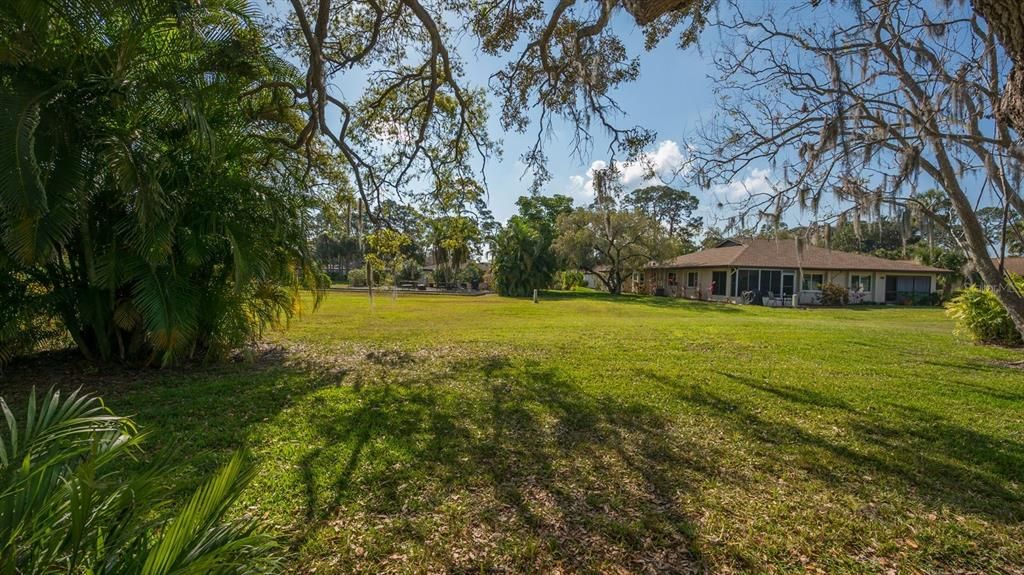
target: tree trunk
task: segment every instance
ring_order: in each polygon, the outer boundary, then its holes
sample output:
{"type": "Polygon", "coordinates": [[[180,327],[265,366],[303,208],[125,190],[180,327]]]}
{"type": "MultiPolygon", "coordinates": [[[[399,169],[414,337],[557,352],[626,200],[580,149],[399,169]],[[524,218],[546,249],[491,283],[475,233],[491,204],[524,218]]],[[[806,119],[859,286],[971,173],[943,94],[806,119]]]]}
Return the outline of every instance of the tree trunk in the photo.
{"type": "Polygon", "coordinates": [[[609,273],[609,293],[617,295],[621,293],[622,285],[622,279],[620,274],[617,269],[613,266],[609,273]]]}
{"type": "Polygon", "coordinates": [[[1002,45],[1013,65],[1002,93],[996,104],[995,112],[998,117],[1020,132],[1024,132],[1024,71],[1020,68],[1024,62],[1024,3],[1020,0],[973,0],[974,11],[986,20],[991,30],[1002,45]]]}
{"type": "Polygon", "coordinates": [[[967,256],[983,279],[1006,310],[1019,333],[1024,337],[1024,299],[998,270],[988,253],[988,244],[985,233],[969,200],[961,188],[953,167],[940,142],[934,140],[932,144],[944,181],[944,187],[961,222],[965,239],[967,256]]]}

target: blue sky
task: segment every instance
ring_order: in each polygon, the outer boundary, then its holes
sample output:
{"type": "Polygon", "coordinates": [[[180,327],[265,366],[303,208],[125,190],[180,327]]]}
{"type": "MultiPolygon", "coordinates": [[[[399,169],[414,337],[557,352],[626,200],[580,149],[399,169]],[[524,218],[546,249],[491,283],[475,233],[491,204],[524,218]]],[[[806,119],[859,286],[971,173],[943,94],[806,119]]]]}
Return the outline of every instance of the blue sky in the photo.
{"type": "MultiPolygon", "coordinates": [[[[639,125],[657,132],[657,142],[649,152],[666,177],[680,164],[687,136],[691,136],[701,122],[711,117],[714,106],[710,66],[706,63],[715,49],[710,30],[702,41],[705,48],[703,57],[696,48],[681,50],[676,47],[676,35],[671,35],[650,53],[643,50],[643,35],[628,15],[621,13],[612,20],[612,27],[626,43],[631,53],[641,55],[641,74],[639,80],[621,88],[613,95],[625,113],[618,119],[621,126],[639,125]]],[[[492,138],[502,141],[503,157],[489,159],[486,171],[490,207],[496,219],[503,221],[516,212],[515,199],[528,193],[532,176],[523,174],[523,166],[519,160],[522,153],[528,150],[535,137],[535,125],[525,134],[504,131],[500,125],[498,103],[492,100],[489,128],[492,138]]],[[[569,194],[580,204],[589,203],[588,188],[589,172],[594,162],[607,160],[607,141],[604,134],[596,132],[591,158],[573,157],[568,150],[571,127],[557,123],[546,148],[552,180],[544,187],[543,194],[569,194]]],[[[501,68],[506,59],[489,57],[477,51],[474,38],[465,37],[455,51],[465,65],[467,85],[487,87],[489,76],[501,68]]],[[[357,89],[366,78],[362,72],[356,71],[336,80],[335,87],[357,89]]],[[[629,187],[642,186],[639,167],[627,168],[625,184],[629,187]]],[[[292,10],[287,0],[268,0],[270,12],[282,15],[292,10]]],[[[715,203],[710,193],[700,192],[705,218],[713,217],[710,209],[715,203]]]]}
{"type": "MultiPolygon", "coordinates": [[[[643,36],[629,18],[617,18],[613,24],[633,53],[641,54],[641,74],[638,81],[621,88],[613,95],[625,112],[618,122],[623,126],[640,125],[658,132],[657,142],[650,151],[655,162],[666,176],[681,162],[685,143],[700,123],[711,117],[714,107],[710,66],[706,63],[713,47],[709,41],[703,57],[696,49],[679,50],[675,45],[675,37],[668,38],[652,52],[643,52],[643,36]]],[[[497,219],[504,220],[515,212],[514,202],[518,197],[529,193],[530,175],[523,176],[523,165],[518,161],[521,154],[530,148],[535,136],[535,125],[525,134],[503,132],[498,121],[496,110],[492,110],[490,129],[493,136],[503,140],[504,159],[489,163],[487,171],[491,208],[497,219]]],[[[574,197],[578,203],[588,203],[588,173],[593,163],[607,160],[607,141],[599,131],[590,156],[582,159],[571,155],[568,150],[571,127],[556,124],[552,139],[546,146],[553,179],[543,188],[546,194],[566,194],[574,197]]],[[[466,62],[467,78],[472,84],[485,85],[490,74],[499,69],[502,61],[463,51],[460,55],[466,62]]],[[[641,185],[641,169],[626,169],[626,186],[641,185]]],[[[709,206],[715,202],[703,196],[701,202],[709,206]]]]}
{"type": "MultiPolygon", "coordinates": [[[[701,46],[682,50],[677,47],[677,34],[671,34],[649,53],[643,49],[643,35],[628,14],[618,12],[610,26],[626,44],[630,55],[640,55],[641,69],[639,80],[622,86],[612,95],[624,111],[617,123],[621,128],[639,125],[656,131],[658,137],[648,153],[657,171],[667,179],[684,163],[687,148],[698,143],[695,134],[700,126],[714,117],[716,109],[713,57],[720,48],[720,39],[714,27],[706,29],[701,38],[701,46]]],[[[497,220],[504,221],[515,212],[515,199],[529,193],[532,175],[525,173],[519,158],[533,144],[537,126],[530,126],[525,134],[504,132],[500,124],[498,102],[493,96],[488,130],[492,137],[502,142],[503,157],[489,159],[486,171],[490,209],[497,220]]],[[[545,148],[552,178],[543,189],[543,194],[568,194],[580,205],[589,203],[593,197],[590,185],[592,170],[608,159],[607,135],[596,131],[590,156],[578,158],[570,152],[572,127],[556,122],[545,148]]],[[[711,191],[705,191],[677,179],[665,182],[686,189],[702,200],[699,212],[707,225],[722,226],[736,204],[752,193],[765,192],[771,189],[768,179],[773,176],[767,165],[752,165],[732,183],[716,185],[711,191]],[[727,207],[717,208],[718,201],[724,201],[727,207]]],[[[476,39],[468,34],[455,40],[452,50],[465,65],[466,76],[463,83],[473,87],[487,87],[490,76],[502,68],[509,58],[483,56],[476,47],[476,39]]],[[[748,17],[766,9],[772,10],[782,21],[801,23],[809,19],[827,25],[831,16],[849,17],[847,13],[826,3],[809,12],[793,12],[791,0],[739,0],[738,4],[748,17]]],[[[365,72],[356,70],[334,78],[334,89],[361,91],[366,78],[365,72]]],[[[624,183],[628,190],[644,185],[640,166],[624,166],[624,183]]],[[[783,217],[790,226],[807,224],[812,216],[791,210],[783,217]]],[[[270,12],[282,15],[292,10],[287,0],[267,0],[270,12]]],[[[983,190],[979,181],[967,175],[967,189],[983,190]]],[[[989,205],[993,199],[980,193],[979,205],[989,205]]],[[[923,178],[918,187],[925,189],[930,186],[930,180],[923,178]]]]}

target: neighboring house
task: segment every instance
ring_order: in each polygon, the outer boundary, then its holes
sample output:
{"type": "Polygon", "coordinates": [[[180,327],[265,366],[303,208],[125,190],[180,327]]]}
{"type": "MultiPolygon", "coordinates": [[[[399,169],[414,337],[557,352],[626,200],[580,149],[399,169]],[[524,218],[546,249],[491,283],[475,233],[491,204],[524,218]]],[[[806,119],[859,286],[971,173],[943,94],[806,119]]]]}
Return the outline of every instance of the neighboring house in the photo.
{"type": "MultiPolygon", "coordinates": [[[[583,275],[584,286],[596,290],[607,291],[608,287],[601,279],[598,274],[606,278],[610,270],[609,266],[598,266],[593,272],[584,270],[583,275]]],[[[621,291],[624,293],[638,293],[642,291],[644,278],[644,271],[639,271],[632,274],[624,271],[621,291]]]]}
{"type": "Polygon", "coordinates": [[[1024,257],[1006,257],[1004,261],[997,258],[993,258],[993,263],[998,269],[1002,263],[1004,271],[1020,276],[1024,276],[1024,257]]]}
{"type": "MultiPolygon", "coordinates": [[[[1015,256],[1005,257],[1005,262],[996,257],[990,258],[997,271],[1002,264],[1005,273],[1013,274],[1024,277],[1024,257],[1015,256]]],[[[958,290],[966,285],[972,284],[981,286],[985,284],[984,280],[971,263],[967,262],[961,271],[962,277],[953,288],[958,290]]]]}
{"type": "Polygon", "coordinates": [[[789,306],[793,295],[797,295],[799,304],[819,304],[822,285],[830,283],[849,288],[852,302],[915,304],[930,303],[936,290],[937,276],[948,271],[910,261],[891,260],[865,255],[832,250],[795,240],[745,239],[723,241],[716,247],[684,255],[663,263],[650,265],[645,273],[648,286],[652,281],[655,293],[671,296],[740,302],[745,292],[752,292],[754,302],[789,306]]]}

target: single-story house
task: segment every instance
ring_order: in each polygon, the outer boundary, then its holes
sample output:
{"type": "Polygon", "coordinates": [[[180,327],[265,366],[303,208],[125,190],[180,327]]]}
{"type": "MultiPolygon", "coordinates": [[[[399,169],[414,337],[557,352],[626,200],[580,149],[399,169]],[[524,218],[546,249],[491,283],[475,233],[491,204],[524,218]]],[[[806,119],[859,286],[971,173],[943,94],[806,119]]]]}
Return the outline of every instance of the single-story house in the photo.
{"type": "Polygon", "coordinates": [[[715,247],[684,255],[662,263],[653,263],[646,268],[644,278],[648,292],[678,297],[735,302],[748,301],[778,305],[790,305],[795,294],[800,305],[820,303],[821,287],[830,283],[849,288],[852,302],[911,304],[926,304],[932,301],[939,275],[949,271],[909,261],[890,260],[867,255],[832,250],[793,239],[730,239],[722,242],[715,247]]]}
{"type": "MultiPolygon", "coordinates": [[[[606,279],[610,270],[609,266],[599,266],[595,268],[594,272],[583,270],[583,286],[596,290],[607,291],[607,285],[598,277],[598,273],[606,279]]],[[[643,277],[644,273],[642,270],[635,273],[623,272],[623,282],[621,287],[622,293],[636,293],[640,291],[643,286],[643,277]]]]}

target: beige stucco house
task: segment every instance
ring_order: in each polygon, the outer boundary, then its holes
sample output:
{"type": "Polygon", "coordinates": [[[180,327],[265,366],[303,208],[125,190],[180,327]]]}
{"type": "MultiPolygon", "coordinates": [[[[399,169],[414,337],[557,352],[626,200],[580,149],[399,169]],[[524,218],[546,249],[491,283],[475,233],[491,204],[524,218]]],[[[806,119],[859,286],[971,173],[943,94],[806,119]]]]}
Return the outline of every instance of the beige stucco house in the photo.
{"type": "Polygon", "coordinates": [[[837,251],[795,240],[795,239],[725,240],[716,247],[681,256],[669,261],[652,264],[645,269],[643,281],[646,291],[675,297],[740,302],[748,291],[751,301],[772,305],[791,305],[795,294],[799,305],[820,303],[821,287],[829,282],[850,289],[851,303],[925,304],[932,302],[938,275],[948,271],[910,261],[891,260],[860,254],[837,251]]]}

